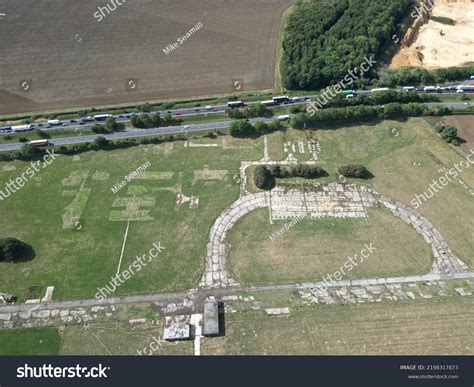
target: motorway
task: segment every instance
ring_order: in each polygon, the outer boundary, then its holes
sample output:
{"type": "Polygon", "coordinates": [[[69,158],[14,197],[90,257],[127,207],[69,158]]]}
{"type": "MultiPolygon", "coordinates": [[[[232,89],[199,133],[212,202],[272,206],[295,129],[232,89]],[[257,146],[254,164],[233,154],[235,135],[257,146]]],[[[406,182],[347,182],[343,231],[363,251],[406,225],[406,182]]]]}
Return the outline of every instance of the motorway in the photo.
{"type": "MultiPolygon", "coordinates": [[[[102,135],[97,134],[73,137],[56,138],[50,142],[56,146],[93,142],[97,137],[102,136],[109,140],[127,139],[163,135],[168,135],[209,130],[224,129],[228,128],[233,120],[226,120],[224,121],[176,126],[145,129],[131,129],[111,134],[102,135]]],[[[174,117],[179,118],[209,114],[213,114],[225,112],[227,105],[222,105],[218,106],[213,106],[211,110],[205,108],[190,108],[167,111],[174,117]]],[[[74,120],[64,121],[64,126],[45,128],[37,124],[33,125],[33,129],[40,129],[46,131],[68,128],[73,129],[88,127],[98,123],[97,121],[87,123],[74,120]]],[[[10,143],[6,144],[0,144],[0,152],[7,152],[21,149],[24,143],[10,143]]],[[[459,107],[465,107],[467,103],[454,102],[456,103],[427,103],[426,105],[430,108],[434,106],[459,107]]],[[[299,97],[303,100],[294,102],[286,106],[306,104],[313,99],[310,97],[299,97]]],[[[114,116],[119,123],[129,121],[132,114],[114,116]]],[[[257,118],[249,120],[252,124],[258,121],[268,122],[278,118],[275,116],[271,118],[257,118]]]]}

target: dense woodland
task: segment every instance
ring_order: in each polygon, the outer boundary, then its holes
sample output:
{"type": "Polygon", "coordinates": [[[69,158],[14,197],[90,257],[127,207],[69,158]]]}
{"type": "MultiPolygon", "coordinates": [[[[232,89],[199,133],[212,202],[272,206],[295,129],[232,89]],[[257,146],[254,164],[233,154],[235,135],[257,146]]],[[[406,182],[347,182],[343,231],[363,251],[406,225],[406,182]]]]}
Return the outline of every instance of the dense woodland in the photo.
{"type": "MultiPolygon", "coordinates": [[[[289,18],[285,33],[285,38],[283,44],[284,51],[281,68],[283,77],[284,86],[289,89],[319,89],[340,82],[347,74],[348,70],[361,65],[370,55],[377,59],[382,49],[391,42],[391,37],[405,13],[409,10],[410,0],[335,0],[331,2],[316,0],[307,2],[298,2],[293,13],[289,18]]],[[[377,75],[373,69],[364,76],[371,79],[377,75]]]]}

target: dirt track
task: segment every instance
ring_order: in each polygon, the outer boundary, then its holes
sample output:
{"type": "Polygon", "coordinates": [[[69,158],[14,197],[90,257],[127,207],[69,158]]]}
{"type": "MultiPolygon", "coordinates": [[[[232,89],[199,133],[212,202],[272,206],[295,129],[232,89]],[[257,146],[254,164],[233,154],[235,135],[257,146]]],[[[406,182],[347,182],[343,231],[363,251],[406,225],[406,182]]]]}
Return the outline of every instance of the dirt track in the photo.
{"type": "Polygon", "coordinates": [[[43,110],[62,107],[89,106],[188,96],[195,96],[230,92],[232,80],[243,79],[245,90],[265,89],[274,87],[276,48],[282,14],[293,1],[289,0],[243,0],[237,1],[223,0],[129,0],[98,22],[94,15],[100,5],[104,6],[112,1],[74,0],[0,0],[0,12],[7,14],[0,22],[0,114],[43,110]],[[175,50],[167,55],[162,51],[166,46],[176,41],[199,22],[204,26],[175,50]],[[137,85],[134,91],[127,90],[127,80],[134,80],[137,85]],[[22,88],[23,80],[29,82],[26,91],[22,88]]]}

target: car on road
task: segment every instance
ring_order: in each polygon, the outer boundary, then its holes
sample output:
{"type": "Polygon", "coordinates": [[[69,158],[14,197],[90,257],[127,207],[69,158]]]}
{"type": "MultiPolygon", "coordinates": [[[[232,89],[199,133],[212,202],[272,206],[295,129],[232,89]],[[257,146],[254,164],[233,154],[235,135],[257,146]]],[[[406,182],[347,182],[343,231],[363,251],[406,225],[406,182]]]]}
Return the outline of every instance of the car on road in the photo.
{"type": "Polygon", "coordinates": [[[186,125],[182,128],[187,129],[191,128],[190,127],[190,125],[186,125]]]}
{"type": "Polygon", "coordinates": [[[182,115],[182,113],[180,112],[176,112],[175,115],[178,116],[182,115]]]}

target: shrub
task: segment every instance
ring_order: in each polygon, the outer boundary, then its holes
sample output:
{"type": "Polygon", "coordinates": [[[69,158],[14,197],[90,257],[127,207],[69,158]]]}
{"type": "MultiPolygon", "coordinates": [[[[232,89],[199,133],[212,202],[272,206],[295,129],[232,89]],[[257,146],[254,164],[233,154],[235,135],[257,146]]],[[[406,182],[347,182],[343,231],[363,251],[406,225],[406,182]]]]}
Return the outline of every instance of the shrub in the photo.
{"type": "Polygon", "coordinates": [[[254,173],[254,182],[257,187],[261,189],[268,190],[272,189],[275,185],[275,179],[270,173],[267,167],[265,166],[260,165],[255,168],[254,173]]]}
{"type": "Polygon", "coordinates": [[[24,242],[14,238],[2,238],[0,241],[0,261],[11,262],[18,262],[30,258],[33,252],[33,250],[31,246],[24,242]]]}
{"type": "Polygon", "coordinates": [[[343,166],[338,169],[339,173],[345,177],[350,178],[367,178],[370,174],[366,167],[362,165],[351,164],[349,165],[343,166]]]}
{"type": "Polygon", "coordinates": [[[255,128],[248,121],[244,120],[239,120],[231,123],[229,131],[230,134],[235,137],[243,137],[252,136],[256,134],[255,128]]]}
{"type": "MultiPolygon", "coordinates": [[[[103,137],[99,136],[101,137],[97,137],[90,145],[90,149],[98,151],[97,150],[105,149],[108,147],[109,143],[107,139],[103,137]]],[[[85,144],[86,146],[87,148],[87,144],[85,144]]]]}
{"type": "Polygon", "coordinates": [[[453,140],[457,139],[457,130],[455,127],[451,126],[446,126],[442,131],[440,135],[443,140],[448,143],[452,143],[454,141],[453,140]]]}
{"type": "Polygon", "coordinates": [[[282,177],[281,172],[281,167],[278,165],[270,165],[268,168],[269,171],[272,176],[277,178],[278,177],[282,177]]]}

